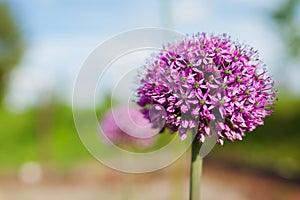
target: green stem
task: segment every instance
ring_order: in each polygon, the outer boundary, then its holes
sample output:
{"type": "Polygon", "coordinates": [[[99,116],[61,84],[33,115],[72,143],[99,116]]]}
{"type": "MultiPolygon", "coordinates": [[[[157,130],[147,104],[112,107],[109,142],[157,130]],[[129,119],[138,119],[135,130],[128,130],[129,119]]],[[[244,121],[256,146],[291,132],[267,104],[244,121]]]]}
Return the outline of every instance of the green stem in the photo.
{"type": "Polygon", "coordinates": [[[191,150],[191,156],[190,175],[190,185],[189,196],[189,200],[199,200],[200,198],[200,187],[202,168],[202,159],[199,154],[200,148],[201,146],[200,142],[196,139],[194,139],[192,143],[191,150]]]}

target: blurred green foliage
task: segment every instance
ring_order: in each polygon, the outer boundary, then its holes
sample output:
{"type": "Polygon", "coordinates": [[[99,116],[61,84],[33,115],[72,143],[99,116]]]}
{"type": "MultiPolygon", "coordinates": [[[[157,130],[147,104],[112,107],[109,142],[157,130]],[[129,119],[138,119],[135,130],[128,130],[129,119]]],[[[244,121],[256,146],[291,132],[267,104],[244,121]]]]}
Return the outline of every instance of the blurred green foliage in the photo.
{"type": "Polygon", "coordinates": [[[282,39],[286,45],[288,51],[290,56],[293,58],[297,58],[300,54],[300,25],[299,12],[300,0],[286,0],[281,3],[276,10],[272,13],[272,17],[278,26],[278,32],[282,38],[282,39]]]}
{"type": "Polygon", "coordinates": [[[85,158],[90,158],[88,153],[84,148],[78,136],[74,125],[71,107],[66,105],[56,104],[52,113],[53,119],[51,130],[47,135],[43,135],[38,127],[41,122],[41,117],[37,108],[35,108],[19,114],[9,112],[3,108],[0,111],[0,128],[1,132],[0,137],[0,170],[16,170],[23,163],[29,161],[34,161],[43,162],[47,164],[54,165],[58,168],[65,168],[85,158]]]}
{"type": "Polygon", "coordinates": [[[23,51],[23,44],[19,28],[7,4],[0,1],[0,103],[2,102],[4,95],[6,87],[9,72],[18,64],[21,58],[23,51]]]}
{"type": "Polygon", "coordinates": [[[22,163],[23,161],[35,159],[36,155],[35,127],[34,122],[35,124],[35,113],[33,110],[23,113],[17,114],[13,114],[1,109],[0,116],[0,122],[1,120],[0,128],[1,132],[0,137],[0,168],[6,168],[13,167],[22,163]]]}

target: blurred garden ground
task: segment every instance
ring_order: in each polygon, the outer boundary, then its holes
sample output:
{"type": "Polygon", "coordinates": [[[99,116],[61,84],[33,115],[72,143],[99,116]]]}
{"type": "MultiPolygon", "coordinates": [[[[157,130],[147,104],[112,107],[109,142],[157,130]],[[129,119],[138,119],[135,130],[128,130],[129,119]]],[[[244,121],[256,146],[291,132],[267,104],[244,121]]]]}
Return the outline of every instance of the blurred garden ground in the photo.
{"type": "MultiPolygon", "coordinates": [[[[108,168],[94,160],[82,144],[77,134],[73,119],[71,103],[67,99],[71,96],[65,96],[74,81],[68,74],[76,72],[83,60],[76,60],[66,64],[59,53],[69,49],[62,46],[57,55],[47,53],[47,46],[39,60],[51,60],[43,66],[43,62],[38,62],[39,66],[23,66],[34,63],[28,57],[27,52],[32,52],[30,43],[36,44],[50,33],[52,38],[67,37],[73,32],[76,37],[81,34],[91,46],[83,46],[84,54],[80,58],[84,59],[95,46],[111,34],[141,26],[156,26],[173,28],[188,33],[195,31],[219,31],[211,27],[218,25],[213,18],[210,26],[206,24],[194,26],[206,17],[195,14],[187,14],[189,5],[201,5],[201,1],[188,1],[187,5],[174,0],[163,3],[128,3],[143,8],[150,6],[153,12],[161,17],[144,18],[139,14],[126,16],[128,20],[116,18],[113,24],[100,17],[112,15],[106,13],[98,16],[97,12],[107,8],[114,9],[111,2],[104,1],[98,4],[95,9],[89,12],[89,7],[82,2],[78,3],[79,13],[86,19],[90,15],[90,20],[100,19],[98,30],[96,22],[92,25],[77,26],[58,22],[66,9],[60,7],[72,4],[46,3],[41,8],[52,6],[53,11],[59,6],[58,11],[49,17],[57,20],[41,19],[35,29],[31,18],[40,17],[47,17],[42,10],[31,12],[30,5],[36,10],[41,3],[34,1],[28,3],[13,1],[0,1],[0,97],[2,101],[0,109],[0,200],[11,200],[84,199],[88,200],[101,199],[132,199],[183,199],[187,196],[188,184],[188,166],[189,154],[187,153],[171,166],[160,171],[143,175],[133,175],[123,174],[108,168]],[[35,76],[34,71],[47,71],[37,75],[39,84],[28,84],[35,76]],[[53,31],[57,29],[64,29],[64,24],[70,30],[63,33],[53,31]],[[99,34],[100,39],[90,40],[96,36],[87,34],[83,31],[99,34]],[[188,15],[186,18],[177,16],[178,7],[182,9],[182,15],[188,15]],[[21,71],[26,72],[27,79],[19,75],[21,71]],[[53,29],[44,28],[43,21],[53,29]],[[51,80],[52,75],[60,78],[51,80]],[[129,23],[120,27],[119,23],[129,23]],[[72,67],[75,61],[80,63],[72,67]],[[34,15],[28,18],[21,16],[34,15]],[[50,83],[42,83],[50,79],[50,83]],[[86,30],[79,30],[83,26],[86,30]],[[57,63],[53,62],[57,58],[57,63]],[[38,88],[35,92],[34,87],[38,88]]],[[[256,36],[266,39],[265,43],[259,46],[260,50],[281,53],[274,55],[265,54],[274,66],[271,70],[275,77],[279,93],[275,113],[265,121],[265,125],[248,134],[241,142],[226,142],[224,146],[216,146],[204,161],[204,179],[201,190],[204,199],[228,199],[297,200],[300,195],[300,152],[299,148],[300,136],[300,81],[299,77],[300,51],[300,23],[300,3],[296,0],[268,1],[264,3],[245,1],[241,3],[229,1],[236,6],[218,14],[222,17],[246,19],[253,13],[257,13],[256,19],[259,28],[243,36],[255,44],[256,36]],[[259,27],[263,23],[273,34],[269,38],[278,38],[278,44],[273,44],[259,27]],[[251,3],[253,9],[245,9],[251,3]]],[[[247,24],[241,23],[232,27],[234,35],[239,36],[247,24]]],[[[100,118],[109,107],[107,102],[103,102],[96,108],[100,118]]],[[[211,4],[204,0],[203,5],[217,6],[220,11],[224,5],[220,2],[211,4]]],[[[81,51],[66,52],[66,58],[72,58],[81,51]]],[[[72,13],[65,22],[75,24],[72,13]]],[[[75,42],[71,48],[81,48],[80,44],[75,42]]],[[[124,9],[117,6],[115,13],[124,9]]],[[[224,31],[230,31],[225,22],[224,31]]],[[[70,13],[78,11],[70,8],[70,13]]],[[[212,15],[209,10],[205,14],[212,15]]],[[[85,23],[84,20],[77,23],[85,23]]],[[[246,27],[246,31],[252,30],[246,27]]]]}

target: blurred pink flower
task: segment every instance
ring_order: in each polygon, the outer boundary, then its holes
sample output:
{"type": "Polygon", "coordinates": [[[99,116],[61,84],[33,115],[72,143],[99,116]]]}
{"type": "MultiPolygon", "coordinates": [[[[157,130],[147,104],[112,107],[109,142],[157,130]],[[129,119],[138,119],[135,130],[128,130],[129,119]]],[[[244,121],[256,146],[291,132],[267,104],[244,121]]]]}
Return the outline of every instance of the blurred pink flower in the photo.
{"type": "Polygon", "coordinates": [[[137,109],[129,106],[130,107],[120,107],[109,110],[104,116],[100,124],[103,133],[107,140],[112,143],[118,145],[130,147],[149,147],[153,145],[156,140],[156,136],[155,136],[158,131],[152,128],[152,124],[148,120],[144,118],[143,114],[137,109]]]}

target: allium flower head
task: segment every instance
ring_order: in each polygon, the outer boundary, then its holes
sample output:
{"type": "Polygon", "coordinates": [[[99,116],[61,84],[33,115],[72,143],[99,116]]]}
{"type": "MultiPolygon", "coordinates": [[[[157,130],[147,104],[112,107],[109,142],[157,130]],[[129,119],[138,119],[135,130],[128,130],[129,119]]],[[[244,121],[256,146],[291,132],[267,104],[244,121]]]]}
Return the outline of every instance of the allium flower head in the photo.
{"type": "Polygon", "coordinates": [[[140,111],[134,107],[119,107],[108,111],[103,118],[101,122],[101,128],[105,136],[109,141],[113,144],[130,147],[148,147],[154,144],[155,140],[156,140],[154,136],[155,131],[152,127],[148,120],[144,118],[140,111]]]}
{"type": "Polygon", "coordinates": [[[263,125],[265,117],[271,114],[274,103],[276,99],[276,93],[273,87],[274,84],[267,72],[263,63],[259,58],[257,52],[248,46],[234,42],[227,35],[217,36],[209,36],[203,33],[192,36],[186,36],[183,40],[163,47],[163,50],[159,53],[147,60],[145,73],[141,75],[139,88],[137,89],[138,99],[137,104],[143,108],[143,112],[146,118],[150,119],[154,126],[164,121],[165,125],[161,132],[167,127],[173,132],[178,131],[181,139],[185,139],[188,130],[193,130],[192,132],[202,143],[207,136],[211,136],[211,128],[217,135],[217,140],[219,144],[223,145],[225,139],[232,141],[237,140],[241,140],[245,133],[253,131],[258,126],[263,125]],[[149,114],[149,110],[156,107],[158,113],[163,109],[164,113],[153,118],[149,114]]]}

